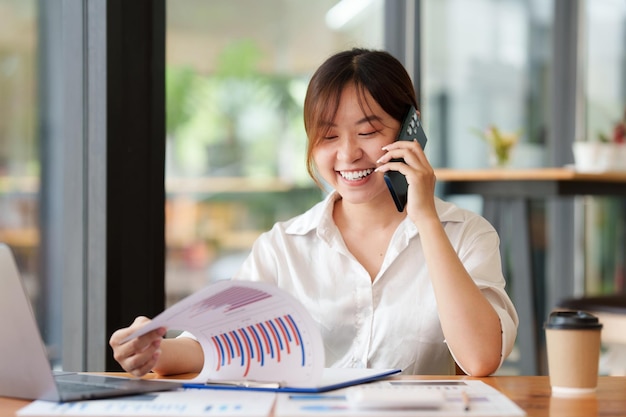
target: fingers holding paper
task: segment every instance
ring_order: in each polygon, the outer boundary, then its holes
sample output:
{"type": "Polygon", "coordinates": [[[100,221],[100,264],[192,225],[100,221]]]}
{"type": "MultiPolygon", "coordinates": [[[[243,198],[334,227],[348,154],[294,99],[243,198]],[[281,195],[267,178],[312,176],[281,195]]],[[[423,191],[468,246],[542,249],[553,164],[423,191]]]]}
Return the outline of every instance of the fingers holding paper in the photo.
{"type": "Polygon", "coordinates": [[[150,322],[150,319],[140,316],[135,319],[131,326],[118,330],[112,334],[109,343],[113,351],[113,355],[115,359],[122,367],[127,372],[135,376],[140,377],[152,370],[155,366],[161,354],[161,343],[166,332],[165,328],[158,328],[141,336],[123,343],[121,342],[136,330],[150,322]]]}

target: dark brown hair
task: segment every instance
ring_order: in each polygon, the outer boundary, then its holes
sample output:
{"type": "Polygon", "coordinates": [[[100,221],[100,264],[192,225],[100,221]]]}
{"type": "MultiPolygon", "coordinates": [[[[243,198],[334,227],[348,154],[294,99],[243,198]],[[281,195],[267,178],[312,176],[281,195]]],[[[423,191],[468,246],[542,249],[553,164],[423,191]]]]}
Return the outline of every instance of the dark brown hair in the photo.
{"type": "Polygon", "coordinates": [[[411,79],[401,62],[387,52],[356,48],[351,50],[340,52],[330,57],[317,69],[309,83],[304,103],[304,124],[308,139],[307,156],[307,169],[311,177],[319,184],[315,170],[312,153],[324,136],[337,111],[341,95],[347,85],[355,85],[360,105],[364,110],[367,105],[364,95],[367,91],[383,110],[398,121],[402,120],[412,104],[417,108],[417,100],[411,79]]]}

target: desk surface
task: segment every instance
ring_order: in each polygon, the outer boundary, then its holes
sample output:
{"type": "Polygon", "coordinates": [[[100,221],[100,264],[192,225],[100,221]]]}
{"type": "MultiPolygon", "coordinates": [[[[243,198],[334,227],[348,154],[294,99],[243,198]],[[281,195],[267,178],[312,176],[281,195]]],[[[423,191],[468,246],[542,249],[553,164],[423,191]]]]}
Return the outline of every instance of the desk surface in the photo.
{"type": "MultiPolygon", "coordinates": [[[[551,393],[548,376],[496,376],[479,379],[499,390],[526,411],[528,417],[584,417],[607,416],[626,416],[626,377],[610,377],[604,376],[599,378],[598,390],[595,396],[576,399],[564,399],[551,397],[551,393]]],[[[17,410],[26,405],[28,401],[0,397],[0,416],[14,416],[17,410]]],[[[472,379],[470,377],[460,376],[406,376],[394,379],[472,379]]]]}

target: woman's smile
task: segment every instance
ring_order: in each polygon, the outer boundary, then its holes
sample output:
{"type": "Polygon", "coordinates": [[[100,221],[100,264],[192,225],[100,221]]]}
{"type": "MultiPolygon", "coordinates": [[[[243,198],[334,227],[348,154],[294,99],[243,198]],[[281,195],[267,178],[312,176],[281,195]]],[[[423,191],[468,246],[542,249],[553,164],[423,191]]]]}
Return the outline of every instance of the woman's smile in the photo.
{"type": "Polygon", "coordinates": [[[366,177],[367,177],[374,172],[374,168],[369,168],[367,169],[362,170],[346,171],[338,171],[341,176],[344,180],[351,181],[357,181],[361,180],[366,177]]]}

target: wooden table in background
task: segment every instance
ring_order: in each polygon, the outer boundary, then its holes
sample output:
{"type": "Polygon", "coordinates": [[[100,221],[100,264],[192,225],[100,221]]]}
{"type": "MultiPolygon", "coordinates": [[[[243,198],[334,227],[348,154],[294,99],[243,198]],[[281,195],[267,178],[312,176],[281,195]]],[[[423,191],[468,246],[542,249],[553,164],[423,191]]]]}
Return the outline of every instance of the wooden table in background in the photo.
{"type": "Polygon", "coordinates": [[[507,259],[513,275],[508,283],[520,320],[518,335],[518,345],[521,351],[520,370],[523,375],[539,375],[547,373],[545,359],[541,361],[542,348],[540,344],[543,320],[546,314],[562,299],[574,296],[574,256],[575,246],[573,204],[569,210],[565,198],[580,196],[613,196],[626,197],[626,172],[580,173],[568,168],[540,168],[536,169],[476,169],[470,170],[436,169],[437,182],[442,186],[443,197],[454,195],[479,195],[484,199],[483,216],[492,223],[500,235],[503,244],[508,245],[510,250],[509,258],[503,253],[503,267],[507,267],[507,259]],[[547,237],[548,252],[555,266],[548,277],[534,277],[534,273],[529,216],[530,203],[532,199],[554,200],[559,215],[548,217],[550,224],[545,223],[544,228],[558,231],[547,237]],[[552,290],[546,294],[536,286],[537,281],[543,284],[549,281],[552,290]],[[545,299],[544,305],[535,305],[535,303],[545,299]],[[563,232],[572,234],[563,239],[563,232]]]}
{"type": "MultiPolygon", "coordinates": [[[[527,417],[621,417],[626,416],[626,377],[608,377],[604,376],[599,378],[597,393],[593,396],[577,398],[564,398],[552,397],[548,376],[495,376],[484,378],[477,378],[497,389],[513,401],[527,413],[527,417]]],[[[28,401],[0,397],[0,416],[5,417],[14,416],[18,410],[28,404],[28,401]]],[[[474,379],[466,376],[406,376],[393,378],[397,379],[422,380],[429,379],[474,379]]],[[[385,416],[385,412],[381,412],[380,416],[385,416]]],[[[416,416],[420,415],[416,411],[416,416]]]]}

